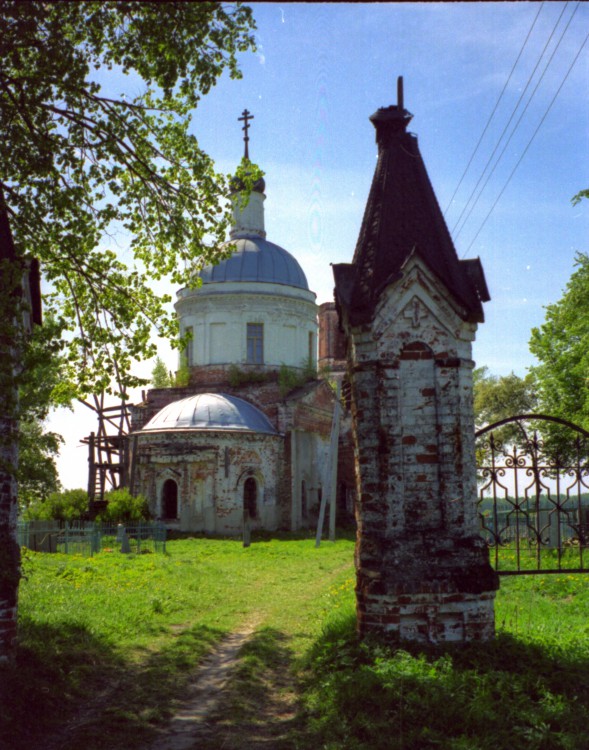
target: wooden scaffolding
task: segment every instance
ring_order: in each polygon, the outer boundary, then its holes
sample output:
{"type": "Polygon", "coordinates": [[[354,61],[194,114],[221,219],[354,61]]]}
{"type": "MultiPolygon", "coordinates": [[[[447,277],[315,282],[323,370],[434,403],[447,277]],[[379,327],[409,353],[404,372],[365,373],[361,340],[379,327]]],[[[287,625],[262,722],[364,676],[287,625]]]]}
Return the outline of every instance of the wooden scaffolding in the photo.
{"type": "Polygon", "coordinates": [[[105,492],[129,486],[129,451],[128,436],[130,432],[130,412],[131,404],[123,397],[118,405],[105,406],[105,393],[94,396],[94,404],[87,401],[81,401],[96,413],[98,422],[97,431],[82,439],[82,443],[88,445],[88,491],[90,516],[95,515],[106,505],[105,492]]]}

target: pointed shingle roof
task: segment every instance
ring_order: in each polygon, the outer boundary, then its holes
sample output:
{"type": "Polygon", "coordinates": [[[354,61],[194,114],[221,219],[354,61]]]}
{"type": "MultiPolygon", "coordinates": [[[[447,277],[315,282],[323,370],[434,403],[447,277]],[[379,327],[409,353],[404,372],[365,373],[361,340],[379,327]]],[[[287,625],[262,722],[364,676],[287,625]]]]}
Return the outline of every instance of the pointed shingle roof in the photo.
{"type": "Polygon", "coordinates": [[[417,253],[465,309],[468,320],[483,321],[482,302],[490,299],[479,259],[459,260],[420,153],[416,136],[405,131],[412,116],[402,105],[402,88],[399,105],[380,109],[370,118],[376,129],[376,138],[379,148],[378,160],[352,264],[333,265],[338,306],[345,308],[351,325],[370,322],[379,297],[385,287],[399,278],[402,267],[412,253],[417,253]]]}

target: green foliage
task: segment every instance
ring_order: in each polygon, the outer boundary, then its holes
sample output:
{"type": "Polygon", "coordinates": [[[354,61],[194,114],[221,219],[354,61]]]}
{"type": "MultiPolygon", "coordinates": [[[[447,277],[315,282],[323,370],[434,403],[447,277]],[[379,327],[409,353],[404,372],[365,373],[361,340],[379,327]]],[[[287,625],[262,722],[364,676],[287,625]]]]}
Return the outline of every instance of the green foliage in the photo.
{"type": "Polygon", "coordinates": [[[256,370],[244,370],[233,364],[228,367],[228,374],[229,384],[233,387],[238,387],[245,384],[252,383],[262,383],[267,382],[272,376],[272,374],[267,372],[256,370]]]}
{"type": "Polygon", "coordinates": [[[50,494],[58,491],[61,487],[55,460],[59,452],[60,446],[63,442],[63,438],[56,433],[44,431],[42,422],[36,418],[20,419],[19,428],[19,461],[17,473],[19,510],[22,511],[33,504],[38,505],[46,500],[50,494]]]}
{"type": "Polygon", "coordinates": [[[187,359],[185,353],[181,353],[179,367],[174,377],[172,385],[175,387],[185,387],[189,385],[190,379],[190,370],[187,363],[187,359]]]}
{"type": "Polygon", "coordinates": [[[138,750],[156,742],[175,702],[184,698],[192,672],[218,639],[255,619],[257,626],[209,729],[233,740],[211,746],[245,747],[245,728],[251,720],[257,739],[272,720],[282,734],[268,747],[339,750],[559,750],[585,750],[589,708],[589,633],[586,622],[589,594],[586,575],[541,576],[503,579],[496,606],[497,637],[495,642],[443,647],[411,645],[396,649],[373,640],[359,641],[355,626],[351,539],[315,548],[313,539],[273,539],[255,536],[251,547],[245,550],[239,541],[202,538],[168,542],[168,555],[128,556],[104,552],[90,559],[27,552],[24,564],[26,578],[21,587],[21,633],[15,667],[0,667],[0,683],[10,685],[11,700],[0,703],[0,741],[17,750],[48,745],[59,734],[60,746],[138,750]],[[297,722],[269,719],[262,709],[269,696],[283,698],[288,671],[294,670],[301,710],[297,722]],[[32,703],[36,706],[35,722],[27,721],[32,703]]]}
{"type": "Polygon", "coordinates": [[[60,492],[52,492],[46,499],[40,498],[36,498],[26,509],[23,515],[25,520],[47,520],[68,521],[81,519],[88,512],[88,495],[86,491],[82,489],[71,489],[60,492]]]}
{"type": "Polygon", "coordinates": [[[17,378],[19,399],[17,412],[20,418],[18,429],[19,459],[17,474],[19,507],[21,511],[31,503],[45,500],[49,493],[59,491],[60,485],[55,460],[58,455],[63,439],[59,434],[45,431],[44,423],[51,405],[70,406],[73,394],[64,381],[64,363],[58,341],[61,331],[60,325],[51,317],[47,317],[42,327],[35,326],[27,339],[27,344],[23,349],[24,355],[17,378]]]}
{"type": "Polygon", "coordinates": [[[61,732],[60,746],[93,750],[140,750],[162,739],[161,732],[177,701],[183,699],[195,669],[221,636],[254,622],[260,624],[247,655],[247,672],[240,675],[241,684],[263,678],[263,663],[285,675],[290,649],[300,652],[320,631],[326,594],[352,566],[353,542],[347,539],[315,549],[314,539],[257,537],[254,533],[252,546],[244,550],[241,541],[199,538],[167,542],[168,554],[127,556],[105,551],[91,558],[27,552],[20,595],[20,633],[16,667],[12,669],[0,667],[0,684],[11,685],[11,701],[0,702],[0,746],[18,750],[46,747],[61,732]],[[35,723],[28,720],[31,705],[35,705],[35,723]],[[283,651],[273,655],[275,643],[283,651]]]}
{"type": "Polygon", "coordinates": [[[309,381],[317,378],[317,370],[312,360],[306,359],[302,369],[290,367],[284,364],[281,364],[278,375],[278,380],[281,396],[284,397],[291,391],[309,381]]]}
{"type": "Polygon", "coordinates": [[[316,641],[307,658],[308,671],[304,696],[309,737],[300,747],[320,746],[332,750],[416,750],[440,748],[470,750],[529,750],[565,748],[583,749],[586,745],[584,724],[589,720],[589,684],[587,656],[588,634],[581,613],[589,601],[586,579],[580,575],[504,580],[497,602],[498,636],[494,642],[442,647],[405,644],[400,650],[372,640],[357,640],[351,591],[343,599],[343,608],[328,617],[322,636],[316,641]]]}
{"type": "Polygon", "coordinates": [[[475,368],[473,375],[473,384],[475,423],[478,428],[516,415],[533,413],[537,406],[537,399],[535,391],[533,378],[529,375],[522,378],[512,373],[501,377],[490,374],[487,367],[475,368]]]}
{"type": "Polygon", "coordinates": [[[531,370],[536,383],[541,410],[545,413],[567,419],[589,430],[589,256],[579,253],[576,258],[576,268],[569,281],[561,299],[554,304],[547,306],[545,322],[541,327],[533,329],[530,341],[530,349],[540,362],[531,370]]]}
{"type": "Polygon", "coordinates": [[[133,496],[126,487],[105,493],[105,499],[108,503],[106,509],[97,517],[97,521],[102,522],[127,522],[145,520],[149,519],[150,515],[147,500],[141,495],[133,496]]]}
{"type": "Polygon", "coordinates": [[[240,78],[236,55],[254,48],[252,10],[240,4],[170,2],[166,4],[119,2],[49,3],[7,0],[1,4],[0,73],[1,187],[18,251],[39,257],[46,281],[45,310],[56,318],[64,332],[65,382],[76,388],[80,396],[92,390],[108,390],[117,375],[129,386],[142,381],[129,375],[132,361],[153,357],[152,329],[177,342],[176,318],[167,308],[170,298],[156,296],[152,283],[165,276],[181,287],[191,283],[194,261],[212,262],[216,246],[224,239],[229,218],[227,178],[215,172],[211,161],[190,132],[191,112],[224,72],[240,78]],[[115,253],[113,238],[122,232],[130,239],[130,267],[115,253]]]}
{"type": "Polygon", "coordinates": [[[230,732],[235,741],[208,746],[244,747],[247,723],[255,716],[255,738],[265,729],[261,707],[270,695],[282,700],[285,676],[294,668],[301,709],[297,722],[278,722],[281,736],[268,747],[339,750],[514,750],[584,750],[589,719],[589,632],[586,622],[589,594],[586,575],[533,576],[503,579],[496,603],[497,639],[492,642],[443,647],[408,645],[398,649],[369,639],[362,642],[356,636],[352,568],[353,542],[344,540],[315,549],[313,540],[255,538],[251,547],[244,550],[240,541],[197,539],[168,542],[168,555],[123,556],[105,552],[90,559],[27,552],[24,564],[26,577],[21,590],[21,633],[16,667],[0,667],[0,679],[11,686],[11,700],[0,704],[0,740],[16,750],[47,745],[61,731],[61,745],[91,750],[114,749],[137,750],[156,741],[200,661],[222,636],[255,619],[258,625],[225,692],[220,713],[211,717],[210,732],[230,732]],[[36,722],[27,721],[32,703],[36,706],[36,722]],[[109,699],[96,701],[99,692],[109,699]]]}
{"type": "Polygon", "coordinates": [[[155,361],[152,371],[152,376],[151,385],[155,388],[168,388],[172,385],[169,372],[163,360],[158,356],[155,361]]]}
{"type": "Polygon", "coordinates": [[[574,196],[573,197],[571,203],[572,201],[573,206],[577,205],[583,198],[588,199],[589,199],[589,189],[585,189],[580,191],[574,196]]]}

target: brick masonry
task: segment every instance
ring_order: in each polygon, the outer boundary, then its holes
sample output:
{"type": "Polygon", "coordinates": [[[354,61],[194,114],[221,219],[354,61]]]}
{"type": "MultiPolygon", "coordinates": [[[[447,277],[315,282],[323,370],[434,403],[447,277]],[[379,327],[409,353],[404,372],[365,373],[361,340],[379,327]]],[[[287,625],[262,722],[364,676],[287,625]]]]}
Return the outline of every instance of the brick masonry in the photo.
{"type": "Polygon", "coordinates": [[[257,490],[256,511],[250,527],[272,531],[278,529],[295,530],[316,525],[321,489],[326,472],[333,405],[333,392],[324,381],[313,381],[284,395],[272,373],[265,382],[230,386],[227,371],[210,372],[210,368],[193,368],[191,382],[186,388],[148,390],[143,403],[133,409],[133,491],[147,497],[153,516],[164,519],[168,527],[188,531],[233,535],[241,533],[244,507],[244,484],[249,477],[255,480],[257,490]],[[265,413],[277,431],[276,435],[196,429],[176,429],[142,432],[141,428],[167,404],[195,394],[212,391],[228,393],[248,401],[265,413]],[[177,485],[178,509],[176,518],[165,518],[163,498],[164,485],[168,479],[177,485]]]}
{"type": "Polygon", "coordinates": [[[378,632],[392,640],[414,640],[428,642],[486,639],[494,636],[494,597],[499,581],[489,564],[487,548],[479,535],[476,511],[476,487],[471,345],[477,326],[415,254],[404,266],[402,277],[382,292],[371,324],[348,326],[358,506],[358,533],[356,549],[358,621],[359,633],[378,632]]]}

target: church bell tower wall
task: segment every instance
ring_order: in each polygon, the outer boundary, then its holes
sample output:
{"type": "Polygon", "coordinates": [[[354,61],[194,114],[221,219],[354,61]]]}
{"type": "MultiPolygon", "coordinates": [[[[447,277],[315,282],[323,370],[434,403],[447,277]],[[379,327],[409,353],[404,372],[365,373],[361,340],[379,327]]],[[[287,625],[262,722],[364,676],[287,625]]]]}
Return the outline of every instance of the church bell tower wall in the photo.
{"type": "Polygon", "coordinates": [[[187,359],[190,367],[232,366],[261,369],[278,369],[282,365],[294,368],[304,368],[311,358],[312,366],[317,365],[317,308],[314,294],[306,290],[286,287],[278,284],[247,282],[226,282],[217,284],[207,284],[197,290],[181,290],[176,306],[182,332],[189,328],[192,332],[187,359]]]}

